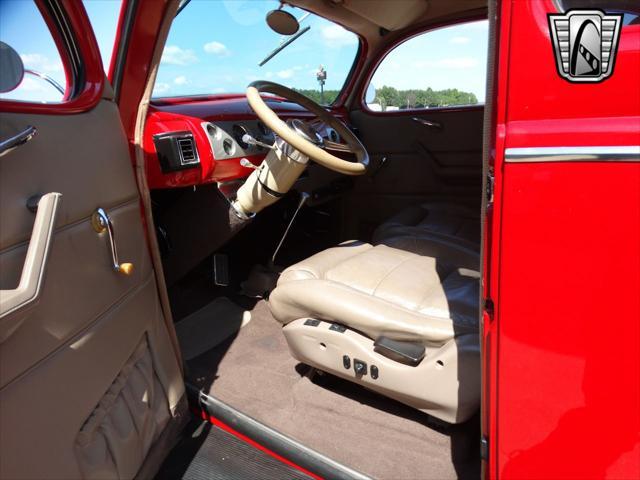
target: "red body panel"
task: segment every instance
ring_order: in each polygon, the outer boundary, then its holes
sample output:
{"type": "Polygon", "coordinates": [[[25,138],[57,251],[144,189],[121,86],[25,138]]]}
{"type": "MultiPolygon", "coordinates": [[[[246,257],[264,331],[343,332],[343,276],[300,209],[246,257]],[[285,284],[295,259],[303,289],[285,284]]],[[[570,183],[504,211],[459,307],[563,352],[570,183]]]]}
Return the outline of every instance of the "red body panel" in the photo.
{"type": "MultiPolygon", "coordinates": [[[[146,156],[146,172],[149,188],[163,188],[180,187],[241,178],[250,174],[251,170],[240,166],[239,158],[216,162],[206,135],[200,124],[204,121],[195,117],[150,109],[146,124],[143,143],[146,156]],[[167,173],[162,173],[153,141],[154,134],[171,132],[173,131],[191,131],[194,135],[201,164],[196,168],[167,173]]],[[[261,162],[264,156],[258,156],[248,158],[257,164],[261,162]]]]}
{"type": "MultiPolygon", "coordinates": [[[[150,109],[145,127],[144,148],[146,154],[147,178],[150,189],[182,187],[204,183],[228,181],[248,176],[253,170],[240,166],[240,157],[219,161],[214,158],[209,142],[201,126],[202,122],[215,122],[234,120],[256,120],[256,116],[249,106],[244,95],[225,95],[221,96],[187,98],[170,98],[158,100],[150,109]],[[154,134],[186,130],[194,132],[200,159],[200,167],[176,172],[165,173],[161,171],[153,140],[154,134]]],[[[294,118],[313,118],[313,114],[294,103],[274,99],[268,101],[271,108],[283,119],[294,118]]],[[[266,155],[253,155],[246,158],[256,165],[261,163],[266,155]]],[[[344,113],[337,111],[336,116],[344,119],[344,113]]]]}
{"type": "Polygon", "coordinates": [[[504,147],[526,147],[640,145],[640,25],[623,28],[614,74],[600,84],[571,84],[557,75],[546,15],[556,11],[549,1],[528,2],[505,0],[501,6],[495,146],[496,183],[488,291],[496,310],[485,331],[496,333],[488,346],[492,356],[497,354],[495,370],[490,377],[486,432],[490,442],[489,476],[501,478],[640,478],[640,162],[564,162],[504,163],[504,147]]]}
{"type": "Polygon", "coordinates": [[[82,2],[62,1],[62,7],[72,33],[83,32],[83,35],[78,35],[76,42],[80,50],[79,54],[83,61],[84,81],[81,89],[75,97],[68,99],[72,77],[71,61],[66,52],[66,46],[59,29],[55,24],[43,1],[35,1],[44,18],[60,53],[67,81],[64,99],[61,103],[31,103],[19,101],[0,100],[0,109],[4,112],[10,112],[55,115],[74,114],[83,112],[95,107],[101,97],[104,86],[104,74],[100,55],[94,33],[82,2]]]}

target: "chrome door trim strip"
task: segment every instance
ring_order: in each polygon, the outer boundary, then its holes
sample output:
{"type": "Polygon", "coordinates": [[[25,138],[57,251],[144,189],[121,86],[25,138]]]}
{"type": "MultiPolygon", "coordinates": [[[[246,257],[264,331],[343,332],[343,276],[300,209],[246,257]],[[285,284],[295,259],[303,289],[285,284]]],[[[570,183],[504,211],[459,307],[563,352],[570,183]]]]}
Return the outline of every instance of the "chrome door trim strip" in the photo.
{"type": "Polygon", "coordinates": [[[633,146],[608,146],[550,147],[510,148],[505,149],[505,162],[510,163],[560,162],[598,162],[602,161],[611,162],[640,162],[640,145],[633,146]]]}

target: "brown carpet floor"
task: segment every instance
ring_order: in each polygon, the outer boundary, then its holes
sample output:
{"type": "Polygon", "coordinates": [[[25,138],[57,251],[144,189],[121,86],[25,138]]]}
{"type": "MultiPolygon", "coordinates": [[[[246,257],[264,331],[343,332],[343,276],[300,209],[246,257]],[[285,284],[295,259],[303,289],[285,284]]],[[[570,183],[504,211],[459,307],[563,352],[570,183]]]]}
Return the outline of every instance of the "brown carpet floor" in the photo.
{"type": "Polygon", "coordinates": [[[329,375],[320,375],[300,364],[290,356],[279,324],[272,318],[266,303],[260,300],[253,309],[250,323],[216,347],[188,362],[190,380],[212,395],[246,414],[339,462],[374,478],[401,480],[468,478],[480,478],[479,443],[479,422],[477,417],[461,425],[454,426],[442,425],[429,416],[353,384],[329,375]]]}

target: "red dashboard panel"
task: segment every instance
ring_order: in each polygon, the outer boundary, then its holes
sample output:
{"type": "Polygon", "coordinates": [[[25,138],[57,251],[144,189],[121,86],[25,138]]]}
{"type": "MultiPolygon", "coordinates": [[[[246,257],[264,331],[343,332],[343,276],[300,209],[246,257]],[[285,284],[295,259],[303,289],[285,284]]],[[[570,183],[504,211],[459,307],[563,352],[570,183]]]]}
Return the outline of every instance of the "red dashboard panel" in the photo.
{"type": "MultiPolygon", "coordinates": [[[[150,108],[146,123],[143,143],[146,157],[146,173],[149,187],[153,189],[183,187],[214,182],[228,181],[249,176],[251,169],[240,166],[240,158],[246,158],[257,165],[264,159],[264,154],[220,160],[215,159],[207,136],[201,124],[205,122],[216,122],[234,120],[253,120],[257,119],[243,95],[226,96],[174,98],[157,101],[150,108]],[[200,162],[197,167],[168,173],[162,171],[154,142],[154,136],[158,134],[189,131],[193,133],[200,162]]],[[[270,107],[283,118],[313,118],[312,114],[296,104],[275,98],[267,101],[270,107]]]]}

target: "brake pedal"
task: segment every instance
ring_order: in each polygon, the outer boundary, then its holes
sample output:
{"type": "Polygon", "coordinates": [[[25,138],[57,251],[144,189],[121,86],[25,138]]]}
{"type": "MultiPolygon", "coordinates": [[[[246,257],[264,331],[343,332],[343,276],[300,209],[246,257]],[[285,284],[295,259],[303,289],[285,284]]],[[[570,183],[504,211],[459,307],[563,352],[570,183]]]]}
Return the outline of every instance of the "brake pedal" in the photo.
{"type": "Polygon", "coordinates": [[[213,277],[215,285],[224,287],[228,286],[230,282],[229,277],[229,262],[227,254],[213,254],[213,277]]]}

